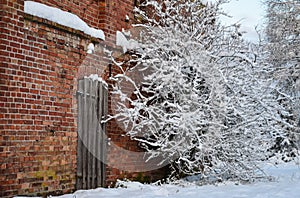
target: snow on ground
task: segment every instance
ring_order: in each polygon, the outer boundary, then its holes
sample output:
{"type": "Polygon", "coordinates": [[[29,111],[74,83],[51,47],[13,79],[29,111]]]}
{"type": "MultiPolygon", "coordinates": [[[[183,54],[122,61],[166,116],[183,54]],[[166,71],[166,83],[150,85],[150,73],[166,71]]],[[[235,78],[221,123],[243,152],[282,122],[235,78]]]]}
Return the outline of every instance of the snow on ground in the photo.
{"type": "Polygon", "coordinates": [[[244,185],[237,185],[233,183],[228,183],[216,185],[199,186],[192,184],[182,183],[185,185],[173,185],[169,184],[159,185],[150,184],[146,185],[136,182],[119,182],[123,187],[106,189],[104,188],[100,188],[92,190],[83,190],[77,191],[73,194],[68,194],[54,198],[97,198],[101,197],[110,198],[126,198],[130,197],[141,198],[164,198],[168,197],[177,198],[231,198],[300,198],[300,167],[294,163],[282,164],[275,167],[268,165],[264,166],[265,172],[275,177],[273,182],[260,182],[244,185]]]}

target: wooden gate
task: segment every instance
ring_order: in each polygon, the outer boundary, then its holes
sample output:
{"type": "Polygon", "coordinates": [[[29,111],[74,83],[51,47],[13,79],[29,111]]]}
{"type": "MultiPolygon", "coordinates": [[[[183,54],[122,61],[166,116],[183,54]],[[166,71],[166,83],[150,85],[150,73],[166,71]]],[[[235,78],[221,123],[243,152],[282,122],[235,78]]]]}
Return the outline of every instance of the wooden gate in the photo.
{"type": "Polygon", "coordinates": [[[77,159],[77,172],[76,185],[77,189],[90,189],[100,187],[105,185],[105,163],[106,153],[106,139],[105,133],[106,128],[105,123],[100,122],[107,116],[107,104],[108,92],[106,84],[97,80],[93,80],[88,78],[85,78],[79,81],[77,94],[78,104],[78,136],[77,159]]]}

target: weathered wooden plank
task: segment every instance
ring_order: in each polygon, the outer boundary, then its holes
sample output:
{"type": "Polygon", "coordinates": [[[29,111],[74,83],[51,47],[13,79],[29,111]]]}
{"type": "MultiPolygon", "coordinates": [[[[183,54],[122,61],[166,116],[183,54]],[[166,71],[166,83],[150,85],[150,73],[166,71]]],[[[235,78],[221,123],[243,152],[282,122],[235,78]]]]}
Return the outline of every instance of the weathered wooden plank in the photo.
{"type": "Polygon", "coordinates": [[[103,159],[104,161],[103,156],[103,149],[102,151],[103,145],[103,133],[101,121],[102,121],[103,107],[102,102],[103,104],[103,85],[101,82],[99,85],[99,90],[98,107],[98,131],[97,131],[99,135],[98,146],[99,144],[98,156],[99,154],[99,160],[97,165],[98,169],[97,180],[97,185],[99,186],[103,186],[102,178],[104,173],[103,171],[102,173],[103,159]]]}
{"type": "MultiPolygon", "coordinates": [[[[101,143],[100,145],[101,138],[100,134],[101,134],[99,130],[100,130],[100,125],[98,121],[99,116],[97,114],[97,117],[96,122],[97,120],[96,129],[96,136],[95,141],[96,139],[96,143],[95,145],[97,149],[96,148],[95,154],[96,158],[95,163],[95,183],[96,187],[100,187],[101,185],[100,181],[101,171],[101,166],[99,166],[101,162],[100,157],[101,157],[100,155],[101,143]]],[[[99,111],[97,111],[98,114],[99,111]]],[[[100,109],[96,109],[98,110],[100,109]]]]}
{"type": "MultiPolygon", "coordinates": [[[[89,93],[88,98],[88,131],[87,129],[88,135],[88,145],[87,145],[90,151],[91,149],[92,149],[92,136],[94,132],[93,131],[92,120],[93,122],[93,82],[94,81],[90,80],[89,88],[88,93],[89,93]]],[[[92,180],[92,159],[93,157],[91,153],[89,150],[88,154],[87,165],[88,163],[87,170],[87,175],[88,177],[87,186],[89,189],[92,188],[91,182],[92,180]]]]}
{"type": "Polygon", "coordinates": [[[96,188],[96,169],[95,165],[96,161],[96,157],[95,154],[97,149],[100,149],[96,147],[96,143],[97,125],[97,107],[98,89],[98,81],[93,81],[92,92],[92,102],[93,100],[92,109],[92,122],[91,135],[92,139],[90,140],[92,152],[91,165],[91,188],[96,188]]]}
{"type": "MultiPolygon", "coordinates": [[[[105,86],[107,85],[102,84],[102,88],[103,99],[102,106],[103,110],[101,119],[106,120],[108,112],[108,88],[105,86]]],[[[102,155],[102,162],[106,161],[107,147],[106,149],[107,144],[106,127],[106,123],[102,123],[102,145],[101,149],[102,155]]],[[[102,163],[101,170],[102,176],[101,174],[102,179],[101,181],[103,187],[105,184],[105,180],[106,174],[105,176],[106,170],[106,164],[102,163]]]]}
{"type": "MultiPolygon", "coordinates": [[[[88,142],[88,133],[89,129],[88,122],[89,115],[88,111],[89,101],[89,88],[90,82],[89,84],[89,79],[85,78],[84,79],[84,90],[83,88],[84,95],[84,99],[83,97],[84,103],[84,107],[82,112],[83,116],[83,126],[84,130],[83,135],[83,141],[86,145],[88,142]]],[[[88,187],[88,176],[87,172],[88,168],[88,149],[85,147],[89,146],[87,145],[84,146],[83,155],[83,189],[87,189],[88,187]]]]}
{"type": "Polygon", "coordinates": [[[77,175],[76,188],[78,189],[82,189],[83,175],[83,167],[82,163],[83,163],[82,159],[83,145],[81,138],[84,129],[83,128],[83,117],[81,113],[82,112],[83,104],[83,98],[81,93],[83,93],[83,80],[79,80],[78,85],[77,99],[78,111],[78,118],[77,123],[78,129],[77,154],[77,175]]]}

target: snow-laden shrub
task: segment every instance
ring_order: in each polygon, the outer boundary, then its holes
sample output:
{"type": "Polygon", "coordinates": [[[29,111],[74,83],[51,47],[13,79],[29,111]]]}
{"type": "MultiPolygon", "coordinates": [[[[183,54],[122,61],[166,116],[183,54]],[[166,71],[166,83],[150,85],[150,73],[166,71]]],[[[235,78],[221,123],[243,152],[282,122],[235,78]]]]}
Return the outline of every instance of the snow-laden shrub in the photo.
{"type": "Polygon", "coordinates": [[[157,158],[160,164],[171,164],[173,176],[178,177],[188,175],[201,174],[204,182],[213,177],[215,182],[227,179],[250,181],[256,177],[259,169],[257,162],[268,158],[271,154],[269,149],[276,137],[280,135],[280,123],[284,122],[279,115],[280,108],[272,95],[272,79],[267,75],[270,71],[267,65],[260,64],[259,51],[255,46],[245,43],[242,39],[237,25],[226,28],[221,26],[218,22],[220,0],[215,4],[208,3],[204,4],[194,0],[174,1],[162,0],[158,1],[146,0],[136,9],[137,19],[143,23],[134,25],[140,28],[139,47],[130,61],[130,67],[125,67],[122,62],[115,62],[123,72],[114,77],[116,81],[115,94],[120,96],[117,113],[111,117],[117,119],[123,124],[128,135],[139,141],[141,146],[147,150],[149,159],[157,158]],[[128,93],[129,84],[135,89],[132,93],[128,93]]]}

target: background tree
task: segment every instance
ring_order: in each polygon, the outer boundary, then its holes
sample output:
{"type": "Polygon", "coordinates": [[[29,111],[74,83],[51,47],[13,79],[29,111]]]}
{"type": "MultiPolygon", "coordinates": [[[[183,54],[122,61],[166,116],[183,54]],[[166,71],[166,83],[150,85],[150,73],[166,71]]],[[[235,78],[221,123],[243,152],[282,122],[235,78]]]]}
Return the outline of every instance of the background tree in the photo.
{"type": "Polygon", "coordinates": [[[300,53],[300,0],[266,0],[265,2],[267,6],[266,41],[266,56],[268,64],[272,65],[273,69],[274,86],[275,90],[274,94],[277,96],[277,100],[279,103],[285,110],[281,112],[281,118],[287,120],[285,121],[290,124],[283,126],[285,137],[277,138],[277,144],[273,147],[284,154],[295,154],[290,150],[295,147],[299,149],[300,125],[300,53]]]}

